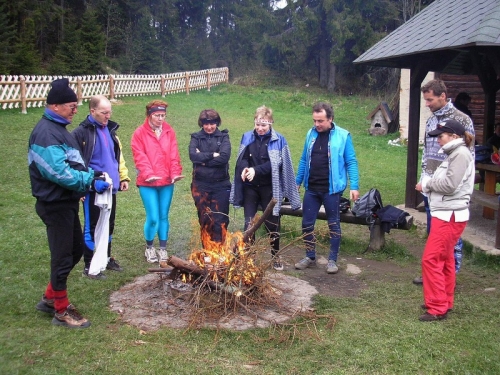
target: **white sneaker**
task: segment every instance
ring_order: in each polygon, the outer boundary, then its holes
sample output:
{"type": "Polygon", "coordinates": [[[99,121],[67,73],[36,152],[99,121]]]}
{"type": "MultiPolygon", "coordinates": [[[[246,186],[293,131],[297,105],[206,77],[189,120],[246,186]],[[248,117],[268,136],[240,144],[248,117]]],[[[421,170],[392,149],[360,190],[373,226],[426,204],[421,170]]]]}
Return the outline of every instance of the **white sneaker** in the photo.
{"type": "Polygon", "coordinates": [[[168,257],[167,250],[161,248],[157,250],[158,257],[160,261],[167,261],[168,257]]]}
{"type": "Polygon", "coordinates": [[[334,274],[338,272],[338,267],[335,261],[333,260],[329,260],[327,266],[326,272],[329,274],[334,274]]]}
{"type": "Polygon", "coordinates": [[[147,262],[151,263],[155,263],[159,261],[158,260],[156,253],[156,249],[153,247],[147,247],[145,251],[145,255],[147,262]]]}

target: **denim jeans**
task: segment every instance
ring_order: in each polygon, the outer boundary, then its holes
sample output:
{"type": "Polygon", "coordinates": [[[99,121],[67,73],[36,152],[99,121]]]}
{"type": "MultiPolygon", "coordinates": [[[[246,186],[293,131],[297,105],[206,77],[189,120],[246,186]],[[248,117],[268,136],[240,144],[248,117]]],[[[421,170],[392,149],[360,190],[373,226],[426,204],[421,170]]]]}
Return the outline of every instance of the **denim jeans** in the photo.
{"type": "Polygon", "coordinates": [[[306,190],[303,201],[303,208],[302,231],[304,237],[304,241],[306,249],[306,256],[315,260],[315,253],[316,237],[314,233],[314,228],[318,212],[322,204],[325,208],[329,229],[330,245],[329,260],[337,261],[337,258],[340,246],[341,236],[340,215],[339,204],[341,193],[333,194],[325,193],[306,190]]]}
{"type": "MultiPolygon", "coordinates": [[[[458,273],[461,267],[462,262],[463,250],[462,252],[463,246],[463,242],[461,238],[460,237],[454,247],[455,272],[458,273]]],[[[427,196],[423,196],[424,206],[426,211],[427,217],[427,234],[429,235],[431,227],[431,225],[432,217],[430,213],[430,209],[427,196]]]]}

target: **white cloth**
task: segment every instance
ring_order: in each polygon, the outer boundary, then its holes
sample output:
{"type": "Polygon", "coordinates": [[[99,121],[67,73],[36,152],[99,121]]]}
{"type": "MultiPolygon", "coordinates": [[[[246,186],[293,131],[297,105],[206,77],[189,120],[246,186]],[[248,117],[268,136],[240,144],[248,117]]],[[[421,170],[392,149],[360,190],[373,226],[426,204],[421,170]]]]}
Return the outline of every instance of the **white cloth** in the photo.
{"type": "Polygon", "coordinates": [[[112,181],[105,172],[105,181],[111,185],[110,188],[101,194],[95,194],[95,200],[94,204],[100,208],[100,214],[94,233],[94,241],[95,245],[94,254],[89,267],[89,274],[96,275],[105,270],[108,262],[108,258],[107,254],[108,250],[109,234],[109,221],[112,205],[112,181]]]}

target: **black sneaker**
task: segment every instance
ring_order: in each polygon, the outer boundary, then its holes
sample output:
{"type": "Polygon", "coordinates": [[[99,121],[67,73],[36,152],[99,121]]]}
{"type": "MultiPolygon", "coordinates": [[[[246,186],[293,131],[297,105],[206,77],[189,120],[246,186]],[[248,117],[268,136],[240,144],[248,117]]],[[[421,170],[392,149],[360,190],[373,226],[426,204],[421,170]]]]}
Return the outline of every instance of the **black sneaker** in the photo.
{"type": "Polygon", "coordinates": [[[111,257],[108,262],[107,266],[106,267],[107,270],[111,270],[119,272],[122,272],[123,270],[123,269],[116,260],[112,257],[111,257]]]}
{"type": "Polygon", "coordinates": [[[42,298],[36,306],[36,310],[44,312],[53,315],[55,314],[54,301],[53,299],[47,299],[45,295],[43,295],[42,298]]]}
{"type": "Polygon", "coordinates": [[[98,280],[102,280],[106,279],[106,275],[105,275],[101,272],[100,272],[96,275],[89,274],[89,270],[88,268],[84,268],[84,271],[82,272],[82,276],[86,277],[90,279],[98,280]]]}

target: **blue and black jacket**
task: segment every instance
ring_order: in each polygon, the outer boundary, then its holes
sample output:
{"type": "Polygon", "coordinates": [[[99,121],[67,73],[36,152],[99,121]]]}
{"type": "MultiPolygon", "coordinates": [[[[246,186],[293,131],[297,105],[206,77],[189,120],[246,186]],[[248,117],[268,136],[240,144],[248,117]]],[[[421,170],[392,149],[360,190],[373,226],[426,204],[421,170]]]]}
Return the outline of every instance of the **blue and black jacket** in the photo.
{"type": "Polygon", "coordinates": [[[84,196],[91,184],[94,177],[94,171],[86,166],[76,141],[66,128],[67,124],[51,119],[44,114],[31,133],[29,141],[28,156],[29,172],[33,196],[42,201],[48,202],[77,200],[84,196]]]}

